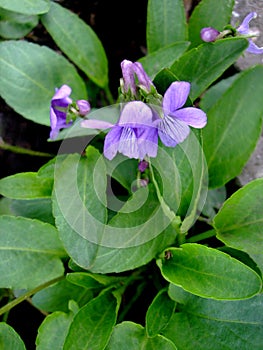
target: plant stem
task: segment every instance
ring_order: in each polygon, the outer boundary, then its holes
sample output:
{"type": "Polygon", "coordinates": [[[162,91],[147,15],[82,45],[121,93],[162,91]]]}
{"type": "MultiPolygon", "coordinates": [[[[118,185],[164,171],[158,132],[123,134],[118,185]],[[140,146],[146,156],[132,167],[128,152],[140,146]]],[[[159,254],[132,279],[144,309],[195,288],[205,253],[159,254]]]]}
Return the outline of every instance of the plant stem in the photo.
{"type": "Polygon", "coordinates": [[[20,303],[26,300],[34,294],[51,285],[64,279],[65,277],[66,276],[61,276],[54,279],[44,283],[33,289],[28,291],[24,294],[13,300],[1,308],[0,309],[0,315],[1,315],[9,311],[14,307],[20,303]]]}
{"type": "Polygon", "coordinates": [[[6,150],[16,153],[22,154],[26,154],[31,156],[46,157],[50,157],[48,158],[54,157],[54,155],[47,153],[36,151],[24,148],[19,146],[11,145],[3,141],[3,140],[0,136],[0,148],[6,150]]]}
{"type": "Polygon", "coordinates": [[[108,85],[107,86],[104,90],[108,101],[110,105],[111,104],[114,104],[115,102],[111,92],[108,85]]]}
{"type": "Polygon", "coordinates": [[[210,238],[215,236],[216,235],[216,231],[213,229],[209,230],[204,232],[191,237],[186,240],[187,243],[194,243],[210,238]]]}

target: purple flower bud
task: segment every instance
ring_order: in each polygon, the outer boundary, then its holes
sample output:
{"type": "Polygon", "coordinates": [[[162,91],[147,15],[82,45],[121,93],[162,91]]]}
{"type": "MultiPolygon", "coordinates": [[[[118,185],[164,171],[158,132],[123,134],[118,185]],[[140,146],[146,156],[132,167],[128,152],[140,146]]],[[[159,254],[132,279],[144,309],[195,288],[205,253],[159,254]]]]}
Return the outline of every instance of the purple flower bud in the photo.
{"type": "Polygon", "coordinates": [[[220,33],[219,31],[212,27],[205,27],[204,29],[203,27],[200,33],[201,39],[206,42],[211,42],[215,41],[217,37],[220,33]]]}
{"type": "Polygon", "coordinates": [[[142,64],[138,62],[134,62],[134,63],[128,60],[124,60],[121,62],[121,66],[123,78],[124,85],[123,83],[123,92],[126,93],[130,90],[133,95],[136,96],[137,89],[136,88],[136,82],[135,77],[137,77],[138,83],[139,84],[141,88],[145,89],[149,94],[151,90],[151,86],[153,86],[153,84],[151,80],[147,74],[144,70],[142,64]]]}
{"type": "Polygon", "coordinates": [[[138,165],[138,169],[140,172],[144,172],[148,167],[148,165],[149,165],[147,161],[143,160],[141,161],[140,161],[138,165]]]}
{"type": "Polygon", "coordinates": [[[87,115],[90,111],[90,105],[88,101],[84,100],[77,100],[76,103],[79,109],[79,113],[82,117],[83,116],[87,115]]]}
{"type": "Polygon", "coordinates": [[[142,187],[146,187],[148,185],[149,181],[148,179],[140,179],[140,186],[142,187]]]}

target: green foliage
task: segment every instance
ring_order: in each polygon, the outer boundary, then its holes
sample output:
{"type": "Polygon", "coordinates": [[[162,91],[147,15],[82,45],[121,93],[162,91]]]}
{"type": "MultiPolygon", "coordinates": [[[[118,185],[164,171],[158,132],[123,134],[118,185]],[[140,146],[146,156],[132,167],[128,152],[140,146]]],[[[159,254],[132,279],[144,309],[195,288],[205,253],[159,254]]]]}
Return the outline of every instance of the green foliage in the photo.
{"type": "MultiPolygon", "coordinates": [[[[201,42],[200,30],[211,25],[220,31],[229,24],[234,4],[234,0],[201,0],[187,18],[183,0],[149,0],[147,6],[146,31],[146,54],[138,59],[154,84],[150,92],[139,80],[137,94],[130,98],[153,101],[154,112],[159,111],[164,94],[172,82],[187,81],[192,85],[186,105],[191,108],[200,108],[208,115],[207,125],[201,130],[191,128],[188,138],[174,147],[167,147],[159,142],[157,157],[149,159],[144,172],[138,169],[139,160],[119,154],[110,161],[103,156],[103,143],[108,130],[86,129],[81,126],[82,116],[77,113],[73,125],[61,131],[56,140],[60,142],[59,152],[37,171],[13,174],[0,179],[0,313],[0,348],[7,350],[26,350],[23,341],[9,323],[9,310],[28,299],[32,306],[46,315],[38,330],[35,341],[37,350],[151,350],[228,350],[261,350],[263,341],[263,316],[262,283],[263,261],[262,219],[263,207],[263,178],[256,179],[231,193],[231,183],[241,172],[255,148],[262,130],[263,67],[259,64],[232,75],[229,70],[248,47],[247,37],[229,37],[210,43],[201,42]]],[[[93,105],[87,118],[115,124],[118,120],[125,95],[121,81],[118,98],[114,101],[109,86],[108,58],[98,34],[76,13],[57,2],[45,0],[0,0],[0,94],[8,106],[25,118],[45,126],[50,126],[50,102],[57,88],[65,84],[71,87],[73,101],[90,98],[93,105]],[[39,25],[48,33],[52,42],[50,47],[33,43],[30,32],[39,25]]],[[[6,145],[0,136],[0,147],[6,145]]]]}
{"type": "Polygon", "coordinates": [[[147,47],[150,54],[166,46],[174,43],[179,41],[183,41],[187,39],[187,29],[184,6],[182,0],[151,0],[148,2],[147,13],[147,28],[146,32],[147,38],[147,47]]]}

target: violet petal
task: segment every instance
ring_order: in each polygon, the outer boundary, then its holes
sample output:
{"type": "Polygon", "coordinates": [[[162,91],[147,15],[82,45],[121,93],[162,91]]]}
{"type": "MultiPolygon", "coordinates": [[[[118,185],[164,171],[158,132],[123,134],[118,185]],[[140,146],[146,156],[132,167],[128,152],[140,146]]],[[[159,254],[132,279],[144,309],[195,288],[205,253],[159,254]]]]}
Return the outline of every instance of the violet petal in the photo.
{"type": "Polygon", "coordinates": [[[251,40],[253,39],[249,39],[249,45],[247,49],[245,50],[248,52],[254,54],[263,54],[263,47],[259,47],[251,40]]]}
{"type": "Polygon", "coordinates": [[[257,13],[256,12],[252,12],[248,14],[244,19],[241,24],[237,29],[237,31],[241,34],[249,34],[249,24],[251,20],[257,17],[257,13]]]}
{"type": "Polygon", "coordinates": [[[165,146],[172,147],[176,146],[179,143],[183,142],[189,134],[190,130],[190,129],[187,124],[182,121],[173,118],[167,115],[161,121],[158,125],[158,133],[161,140],[165,146]]]}
{"type": "Polygon", "coordinates": [[[197,108],[192,107],[188,107],[176,111],[173,115],[173,117],[182,121],[186,123],[186,124],[195,128],[202,128],[206,125],[207,121],[207,117],[205,113],[201,110],[197,108]]]}
{"type": "Polygon", "coordinates": [[[178,82],[173,82],[167,90],[164,95],[163,102],[163,109],[165,114],[173,113],[184,105],[186,101],[190,91],[190,83],[188,82],[180,81],[182,82],[176,81],[178,82]]]}
{"type": "Polygon", "coordinates": [[[120,126],[139,127],[150,126],[152,125],[152,110],[144,103],[140,101],[131,101],[133,102],[128,102],[124,107],[122,111],[119,119],[118,124],[120,126]]]}
{"type": "Polygon", "coordinates": [[[105,138],[104,144],[104,148],[103,152],[105,157],[110,160],[112,160],[116,155],[118,151],[120,136],[121,138],[122,128],[118,126],[114,126],[108,133],[105,138]]]}

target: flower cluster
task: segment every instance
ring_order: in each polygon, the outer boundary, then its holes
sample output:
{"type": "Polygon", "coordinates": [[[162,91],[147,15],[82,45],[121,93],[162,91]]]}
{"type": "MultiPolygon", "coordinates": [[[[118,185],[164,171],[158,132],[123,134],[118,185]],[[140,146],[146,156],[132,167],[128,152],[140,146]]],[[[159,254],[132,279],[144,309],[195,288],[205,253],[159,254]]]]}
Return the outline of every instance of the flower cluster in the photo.
{"type": "Polygon", "coordinates": [[[200,109],[193,107],[183,107],[188,97],[190,90],[190,83],[182,81],[173,82],[167,90],[162,98],[157,92],[151,80],[143,69],[142,65],[137,62],[134,63],[125,59],[121,64],[123,79],[121,79],[121,93],[125,96],[129,95],[131,101],[121,104],[121,110],[119,119],[115,125],[104,121],[90,119],[82,120],[81,125],[86,128],[110,129],[105,138],[104,147],[104,156],[110,160],[114,158],[118,152],[130,158],[134,158],[142,160],[146,157],[156,157],[158,148],[158,137],[167,147],[173,147],[185,140],[189,134],[190,130],[190,126],[197,128],[203,128],[207,122],[206,114],[200,109]],[[160,102],[156,105],[145,103],[154,100],[160,102]],[[143,91],[142,95],[144,99],[138,100],[141,91],[143,91]]]}
{"type": "Polygon", "coordinates": [[[220,32],[216,29],[212,27],[208,27],[202,28],[201,32],[200,33],[201,39],[206,42],[212,42],[218,39],[223,38],[229,35],[239,35],[247,37],[249,42],[249,47],[245,50],[253,54],[263,54],[263,47],[258,47],[254,42],[252,38],[253,34],[249,28],[249,24],[251,20],[257,17],[257,13],[255,12],[251,12],[246,16],[241,24],[241,25],[236,28],[230,28],[230,26],[227,26],[227,27],[224,31],[220,32]]]}
{"type": "MultiPolygon", "coordinates": [[[[121,62],[122,76],[120,84],[121,108],[120,117],[115,125],[105,121],[92,119],[86,119],[81,122],[81,126],[85,128],[100,129],[110,129],[105,138],[103,155],[110,160],[114,158],[118,152],[130,158],[142,160],[146,157],[156,157],[158,149],[158,140],[160,139],[165,146],[174,147],[185,140],[189,134],[190,127],[203,128],[207,122],[206,114],[200,109],[193,107],[187,107],[183,108],[187,100],[190,90],[190,82],[178,81],[172,83],[163,96],[159,95],[153,83],[144,70],[140,63],[126,60],[121,62]]],[[[70,97],[71,91],[71,87],[64,85],[57,90],[51,101],[50,116],[51,127],[50,138],[52,139],[56,138],[60,129],[70,127],[74,119],[74,115],[86,115],[90,110],[89,102],[84,100],[78,100],[75,107],[70,97]]]]}

